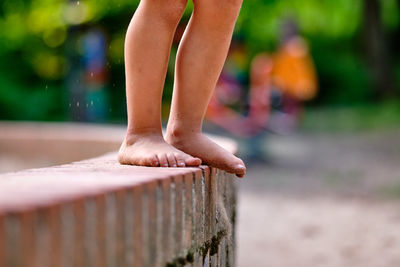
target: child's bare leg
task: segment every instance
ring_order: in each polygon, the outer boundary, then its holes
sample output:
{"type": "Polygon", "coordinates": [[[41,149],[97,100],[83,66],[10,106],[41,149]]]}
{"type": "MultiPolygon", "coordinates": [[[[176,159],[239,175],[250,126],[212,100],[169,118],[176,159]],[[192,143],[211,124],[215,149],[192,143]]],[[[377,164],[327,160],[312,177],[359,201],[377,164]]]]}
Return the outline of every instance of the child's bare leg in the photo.
{"type": "Polygon", "coordinates": [[[185,9],[187,0],[142,0],[129,26],[126,37],[125,50],[126,87],[128,110],[128,127],[126,137],[121,147],[118,158],[121,163],[126,164],[153,166],[198,166],[202,161],[182,152],[165,142],[162,135],[160,111],[162,91],[166,73],[170,50],[175,29],[185,9]]]}
{"type": "Polygon", "coordinates": [[[194,11],[179,47],[176,62],[175,85],[171,111],[166,138],[168,142],[186,153],[200,158],[204,162],[242,177],[246,171],[243,161],[233,155],[210,140],[201,133],[202,123],[207,106],[223,66],[228,51],[235,22],[241,6],[241,0],[194,0],[194,11]]]}

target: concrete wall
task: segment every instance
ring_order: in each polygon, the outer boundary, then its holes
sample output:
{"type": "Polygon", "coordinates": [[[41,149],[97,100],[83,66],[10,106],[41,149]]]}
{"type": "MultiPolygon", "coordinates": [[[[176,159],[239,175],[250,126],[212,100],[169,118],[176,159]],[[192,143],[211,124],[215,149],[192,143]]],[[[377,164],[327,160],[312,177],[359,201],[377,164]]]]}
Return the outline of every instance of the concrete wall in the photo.
{"type": "Polygon", "coordinates": [[[69,164],[40,169],[34,169],[0,175],[0,267],[35,266],[39,267],[50,266],[234,266],[234,231],[236,194],[233,176],[217,169],[204,166],[200,168],[152,168],[132,166],[122,166],[116,162],[116,154],[112,153],[105,156],[69,164]]]}

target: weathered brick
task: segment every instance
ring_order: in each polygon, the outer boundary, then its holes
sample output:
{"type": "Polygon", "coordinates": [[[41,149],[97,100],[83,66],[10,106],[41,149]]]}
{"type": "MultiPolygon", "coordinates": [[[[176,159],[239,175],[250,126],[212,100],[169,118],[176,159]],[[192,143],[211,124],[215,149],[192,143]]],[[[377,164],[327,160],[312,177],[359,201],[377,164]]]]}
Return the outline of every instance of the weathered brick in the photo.
{"type": "Polygon", "coordinates": [[[192,190],[193,182],[193,176],[190,172],[189,174],[184,175],[183,180],[184,202],[184,226],[183,241],[183,245],[186,249],[190,248],[192,244],[191,242],[192,238],[193,214],[193,202],[194,204],[192,197],[194,197],[193,194],[192,190]]]}
{"type": "Polygon", "coordinates": [[[46,266],[51,266],[52,235],[51,228],[52,227],[51,222],[51,215],[50,208],[40,208],[35,212],[34,225],[33,227],[34,241],[33,247],[35,251],[34,261],[29,264],[29,265],[37,267],[46,266]]]}
{"type": "Polygon", "coordinates": [[[210,267],[210,257],[209,250],[205,256],[204,255],[203,262],[203,267],[210,267]]]}
{"type": "Polygon", "coordinates": [[[134,249],[133,251],[134,267],[144,266],[144,243],[145,237],[144,233],[145,227],[144,229],[143,202],[143,190],[142,186],[137,186],[131,190],[132,194],[133,204],[133,241],[134,249]]]}
{"type": "Polygon", "coordinates": [[[173,181],[175,185],[174,191],[175,203],[174,202],[175,207],[174,209],[175,213],[174,215],[175,223],[173,228],[174,230],[173,236],[175,248],[174,246],[174,256],[177,257],[181,256],[181,252],[183,251],[182,236],[183,238],[183,209],[182,205],[183,200],[182,191],[183,193],[182,187],[183,177],[180,175],[178,175],[173,177],[173,181]]]}
{"type": "Polygon", "coordinates": [[[160,266],[164,264],[167,260],[165,258],[163,246],[162,242],[163,242],[164,229],[164,225],[163,221],[166,219],[163,216],[163,195],[161,181],[158,181],[156,188],[156,216],[157,220],[156,221],[156,252],[157,250],[156,266],[160,266]]]}
{"type": "Polygon", "coordinates": [[[61,206],[61,266],[64,267],[74,266],[75,250],[74,251],[75,243],[75,230],[74,209],[72,203],[66,203],[61,206]]]}
{"type": "Polygon", "coordinates": [[[211,173],[212,169],[208,168],[204,170],[203,171],[204,187],[203,192],[204,190],[204,217],[205,215],[204,221],[204,225],[205,229],[204,230],[205,240],[210,240],[212,236],[211,221],[212,217],[211,212],[212,214],[211,205],[211,173]]]}
{"type": "Polygon", "coordinates": [[[37,215],[35,210],[29,210],[19,213],[18,215],[20,222],[20,233],[21,251],[21,255],[25,255],[22,259],[21,266],[31,266],[34,261],[35,257],[34,258],[35,252],[35,231],[34,233],[35,227],[35,219],[37,215]]]}
{"type": "Polygon", "coordinates": [[[5,248],[4,241],[5,238],[4,233],[4,215],[0,214],[0,267],[5,267],[4,256],[5,256],[4,253],[5,248]]]}
{"type": "Polygon", "coordinates": [[[157,181],[153,181],[147,183],[143,185],[144,189],[143,200],[143,228],[144,240],[143,244],[144,250],[144,258],[145,266],[155,266],[157,259],[157,250],[156,252],[157,244],[156,245],[157,239],[156,235],[157,227],[156,220],[157,222],[156,193],[157,181]]]}
{"type": "Polygon", "coordinates": [[[202,173],[195,173],[195,199],[196,207],[195,212],[196,210],[195,223],[195,231],[196,233],[195,238],[196,246],[202,246],[205,240],[204,235],[204,190],[204,182],[202,173]]]}
{"type": "Polygon", "coordinates": [[[218,256],[219,262],[218,266],[227,266],[226,255],[226,238],[224,238],[221,242],[219,248],[218,256]]]}
{"type": "Polygon", "coordinates": [[[172,260],[173,256],[172,249],[172,241],[173,243],[171,228],[172,228],[171,223],[171,198],[170,189],[171,179],[161,179],[160,182],[160,192],[162,199],[157,201],[161,201],[162,213],[162,228],[161,243],[163,248],[162,253],[163,258],[164,262],[168,262],[172,260]]]}
{"type": "Polygon", "coordinates": [[[121,189],[116,192],[116,265],[117,267],[121,267],[125,266],[125,260],[124,256],[125,250],[125,239],[126,235],[125,228],[125,208],[124,210],[125,202],[125,190],[121,189]]]}
{"type": "MultiPolygon", "coordinates": [[[[209,197],[210,199],[208,205],[210,212],[209,224],[210,232],[208,239],[214,242],[216,240],[214,240],[217,234],[218,228],[217,205],[218,198],[217,191],[217,187],[216,176],[219,170],[215,169],[216,168],[211,168],[210,170],[209,181],[209,197]]],[[[217,266],[218,258],[218,254],[213,254],[211,255],[210,256],[210,265],[213,266],[217,266]]],[[[214,248],[215,244],[213,242],[212,245],[214,248]]]]}
{"type": "Polygon", "coordinates": [[[97,226],[98,214],[96,204],[96,200],[93,198],[88,198],[84,204],[85,213],[84,232],[84,262],[85,266],[96,266],[96,257],[98,252],[97,249],[98,248],[97,243],[97,226]]]}
{"type": "Polygon", "coordinates": [[[230,223],[229,219],[228,215],[227,217],[228,212],[226,208],[227,207],[227,203],[229,203],[229,199],[227,199],[226,189],[227,185],[227,173],[222,171],[218,177],[217,186],[217,197],[216,204],[217,202],[216,220],[217,224],[216,225],[216,231],[226,230],[230,223]]]}
{"type": "Polygon", "coordinates": [[[170,235],[169,238],[170,242],[170,246],[171,260],[175,259],[176,257],[176,249],[177,245],[176,243],[175,236],[176,228],[175,230],[176,222],[176,215],[175,211],[176,205],[175,184],[175,182],[171,179],[169,191],[168,192],[170,197],[169,198],[170,217],[169,220],[170,225],[169,230],[170,235]]]}
{"type": "MultiPolygon", "coordinates": [[[[131,199],[131,228],[126,225],[129,221],[126,211],[127,203],[125,192],[118,190],[114,193],[108,193],[105,201],[101,193],[93,199],[77,200],[67,205],[62,205],[61,216],[69,223],[63,223],[61,236],[70,236],[65,240],[59,238],[62,243],[62,250],[63,266],[67,266],[72,258],[77,266],[86,266],[98,261],[98,266],[105,262],[110,266],[122,266],[127,262],[137,264],[134,255],[134,246],[138,243],[131,239],[131,260],[125,247],[130,242],[125,237],[128,233],[127,229],[131,229],[130,236],[134,236],[135,228],[143,231],[147,244],[146,262],[137,266],[149,264],[161,265],[165,258],[162,243],[174,244],[174,252],[169,259],[177,261],[182,260],[177,256],[186,256],[188,251],[196,251],[194,265],[202,263],[205,256],[205,263],[213,265],[220,260],[217,254],[210,255],[208,241],[215,235],[217,217],[215,204],[217,200],[216,192],[221,192],[222,202],[228,206],[232,195],[226,191],[233,186],[226,182],[232,178],[223,174],[221,179],[216,180],[215,176],[220,174],[218,170],[204,168],[202,176],[200,172],[194,175],[194,183],[190,173],[184,177],[180,175],[173,177],[173,187],[170,178],[165,178],[153,183],[161,186],[155,186],[156,190],[150,190],[148,183],[144,186],[146,194],[142,194],[143,199],[147,204],[137,204],[141,209],[147,207],[146,222],[149,229],[156,229],[145,231],[145,227],[136,228],[134,221],[137,216],[135,212],[132,192],[131,199]],[[164,229],[169,229],[171,238],[166,242],[167,238],[161,237],[160,232],[164,234],[164,229]],[[99,253],[101,244],[105,244],[104,253],[99,253]],[[72,208],[73,214],[64,211],[72,208]],[[222,184],[219,189],[216,181],[222,184]],[[197,242],[191,242],[194,236],[197,242]],[[93,220],[97,223],[92,228],[93,220]],[[174,215],[166,216],[168,212],[174,215]],[[97,259],[92,260],[95,254],[97,259]],[[69,225],[67,230],[65,224],[69,225]],[[165,227],[170,222],[170,226],[165,227]],[[90,227],[92,232],[88,231],[90,227]]],[[[45,247],[49,247],[48,233],[44,232],[35,244],[41,244],[45,247]]],[[[43,229],[50,228],[51,219],[42,214],[38,217],[47,217],[41,224],[47,226],[36,233],[43,233],[43,229]]],[[[35,262],[46,262],[50,260],[38,254],[35,258],[35,262]]],[[[143,244],[140,242],[138,247],[142,248],[143,244]]],[[[135,186],[136,189],[143,186],[135,186]]]]}
{"type": "MultiPolygon", "coordinates": [[[[235,178],[221,171],[204,166],[200,168],[152,168],[120,165],[116,160],[116,153],[102,157],[44,169],[27,170],[23,172],[1,175],[0,184],[0,213],[8,212],[6,217],[0,215],[0,267],[38,266],[42,265],[55,266],[164,266],[167,260],[177,265],[189,259],[193,266],[208,266],[217,263],[221,266],[233,265],[234,244],[226,239],[222,239],[217,253],[210,255],[210,241],[220,229],[226,227],[217,211],[225,211],[228,222],[234,220],[235,191],[232,182],[235,178]],[[213,178],[213,170],[218,178],[216,184],[213,178]],[[220,190],[218,180],[224,183],[220,190]],[[228,260],[223,263],[224,252],[228,260]],[[225,242],[226,249],[221,249],[225,242]],[[188,252],[195,252],[193,256],[188,252]]],[[[51,157],[65,156],[65,149],[73,147],[74,155],[87,153],[87,140],[91,140],[90,147],[99,147],[110,141],[108,134],[100,142],[93,141],[94,133],[86,134],[85,140],[71,139],[65,142],[61,140],[65,134],[64,129],[51,137],[50,146],[51,157]]],[[[26,151],[26,147],[44,146],[46,141],[43,135],[54,131],[41,131],[33,142],[26,136],[15,140],[16,131],[9,130],[7,140],[14,140],[5,147],[26,151]]],[[[118,147],[119,137],[113,141],[118,147]]]]}
{"type": "Polygon", "coordinates": [[[6,214],[4,220],[5,241],[4,242],[5,248],[4,252],[5,260],[5,266],[7,267],[22,266],[23,261],[23,257],[20,256],[25,254],[22,245],[22,237],[21,230],[22,226],[21,217],[16,214],[6,214]]]}
{"type": "Polygon", "coordinates": [[[125,193],[124,204],[123,209],[124,207],[124,229],[125,235],[124,242],[124,255],[123,255],[125,266],[133,266],[134,264],[134,249],[133,230],[134,226],[133,203],[133,194],[131,189],[127,189],[125,193]]]}
{"type": "Polygon", "coordinates": [[[200,168],[202,171],[203,172],[203,176],[207,176],[209,175],[211,171],[211,167],[210,167],[206,165],[201,165],[200,168]]]}
{"type": "Polygon", "coordinates": [[[61,232],[60,209],[60,205],[56,204],[49,207],[47,209],[49,221],[50,239],[50,266],[61,266],[61,261],[60,263],[61,255],[61,232]]]}
{"type": "Polygon", "coordinates": [[[227,244],[226,257],[227,265],[234,266],[235,262],[235,239],[236,209],[236,188],[235,183],[236,179],[234,175],[225,173],[224,180],[224,189],[225,199],[224,203],[228,219],[231,225],[230,232],[231,236],[227,240],[227,244]]]}
{"type": "Polygon", "coordinates": [[[74,241],[73,245],[74,251],[74,266],[79,267],[84,267],[85,265],[84,258],[85,260],[84,247],[84,241],[85,233],[84,228],[85,218],[84,199],[78,199],[73,202],[74,216],[74,241]]]}
{"type": "Polygon", "coordinates": [[[106,249],[106,267],[116,267],[116,261],[117,263],[116,254],[117,228],[117,216],[116,197],[115,193],[110,193],[106,195],[105,225],[106,225],[105,229],[106,249]]]}
{"type": "Polygon", "coordinates": [[[96,196],[94,202],[95,200],[96,212],[96,237],[95,258],[95,266],[104,267],[106,260],[105,254],[106,256],[106,202],[106,198],[104,194],[99,194],[101,195],[96,196]]]}

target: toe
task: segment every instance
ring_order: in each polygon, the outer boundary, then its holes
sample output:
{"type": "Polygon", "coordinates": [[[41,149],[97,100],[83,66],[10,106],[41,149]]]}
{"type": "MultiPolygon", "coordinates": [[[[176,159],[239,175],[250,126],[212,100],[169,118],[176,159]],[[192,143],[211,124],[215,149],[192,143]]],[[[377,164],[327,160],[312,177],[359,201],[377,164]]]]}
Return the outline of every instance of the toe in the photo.
{"type": "Polygon", "coordinates": [[[185,167],[185,161],[183,157],[183,156],[178,153],[176,153],[174,154],[177,164],[178,167],[185,167]]]}
{"type": "Polygon", "coordinates": [[[159,161],[156,155],[154,155],[152,156],[147,159],[147,166],[155,167],[159,166],[159,161]]]}
{"type": "Polygon", "coordinates": [[[226,168],[224,168],[226,171],[237,175],[239,177],[243,177],[246,172],[246,168],[245,165],[242,160],[236,157],[235,157],[227,162],[226,163],[226,168]]]}
{"type": "Polygon", "coordinates": [[[170,167],[177,167],[177,164],[174,154],[170,153],[167,155],[168,162],[170,167]]]}
{"type": "Polygon", "coordinates": [[[118,162],[121,164],[127,164],[125,157],[125,155],[124,154],[120,152],[118,155],[118,162]]]}
{"type": "Polygon", "coordinates": [[[243,162],[241,161],[236,164],[235,164],[233,169],[235,174],[239,177],[243,177],[244,176],[246,172],[246,168],[243,162]]]}
{"type": "Polygon", "coordinates": [[[161,167],[166,167],[170,166],[168,164],[168,160],[166,154],[159,154],[157,155],[160,166],[161,167]]]}
{"type": "Polygon", "coordinates": [[[244,174],[237,174],[235,175],[239,178],[243,178],[244,176],[244,174]]]}
{"type": "Polygon", "coordinates": [[[185,160],[185,162],[186,166],[190,166],[195,167],[199,166],[201,163],[201,159],[193,157],[188,156],[185,160]]]}

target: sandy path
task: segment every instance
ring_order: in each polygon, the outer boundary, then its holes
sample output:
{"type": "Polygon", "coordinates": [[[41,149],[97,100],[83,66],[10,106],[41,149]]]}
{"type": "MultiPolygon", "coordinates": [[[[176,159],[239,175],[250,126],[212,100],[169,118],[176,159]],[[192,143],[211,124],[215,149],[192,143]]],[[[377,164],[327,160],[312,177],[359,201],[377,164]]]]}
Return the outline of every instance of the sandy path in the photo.
{"type": "Polygon", "coordinates": [[[400,139],[400,131],[389,131],[359,134],[323,135],[300,135],[289,137],[273,137],[264,143],[270,154],[271,163],[251,166],[246,180],[240,181],[238,216],[238,266],[252,266],[291,267],[295,266],[354,267],[400,267],[400,139]]]}

